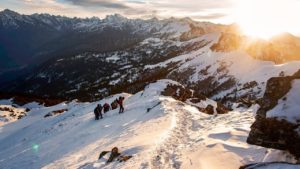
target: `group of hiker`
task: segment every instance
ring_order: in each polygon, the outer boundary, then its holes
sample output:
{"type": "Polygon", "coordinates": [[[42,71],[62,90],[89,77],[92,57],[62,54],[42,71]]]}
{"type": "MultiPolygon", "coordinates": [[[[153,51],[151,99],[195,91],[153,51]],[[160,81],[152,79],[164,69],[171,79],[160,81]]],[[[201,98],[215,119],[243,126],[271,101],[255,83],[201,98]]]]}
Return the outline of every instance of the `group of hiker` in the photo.
{"type": "MultiPolygon", "coordinates": [[[[102,106],[101,104],[97,104],[96,108],[94,110],[95,116],[95,120],[98,120],[103,118],[102,111],[105,113],[111,110],[117,109],[119,105],[119,114],[124,112],[124,104],[123,106],[124,100],[125,98],[121,96],[120,97],[114,100],[110,105],[107,103],[106,103],[102,106]]],[[[132,155],[128,155],[121,153],[117,147],[115,147],[110,151],[102,151],[99,156],[98,160],[105,160],[107,164],[114,161],[122,162],[126,162],[128,160],[132,158],[132,155]]]]}
{"type": "Polygon", "coordinates": [[[101,104],[97,104],[96,108],[94,109],[95,119],[95,120],[99,120],[99,118],[102,119],[103,117],[102,111],[103,109],[103,113],[107,113],[109,110],[113,110],[118,108],[119,105],[119,113],[123,113],[124,111],[124,107],[123,103],[125,98],[121,96],[120,97],[114,100],[110,105],[107,103],[106,103],[102,106],[101,104]]]}

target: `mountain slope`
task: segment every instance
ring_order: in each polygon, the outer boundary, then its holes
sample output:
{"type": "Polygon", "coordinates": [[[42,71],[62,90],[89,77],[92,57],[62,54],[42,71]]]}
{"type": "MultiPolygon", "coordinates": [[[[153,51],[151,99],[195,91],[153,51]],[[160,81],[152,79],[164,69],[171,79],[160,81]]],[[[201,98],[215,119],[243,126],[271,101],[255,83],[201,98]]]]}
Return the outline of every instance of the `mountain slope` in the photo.
{"type": "MultiPolygon", "coordinates": [[[[99,53],[87,52],[81,54],[68,56],[64,56],[56,58],[47,62],[34,71],[35,72],[24,78],[25,80],[21,82],[18,81],[13,84],[9,85],[10,90],[15,91],[30,93],[38,95],[56,96],[73,99],[80,99],[88,101],[124,91],[132,93],[142,90],[146,83],[165,77],[163,72],[152,73],[148,71],[144,71],[144,66],[151,63],[155,64],[177,56],[181,54],[184,54],[203,47],[210,43],[212,39],[201,38],[184,42],[177,42],[179,40],[165,39],[159,35],[155,38],[151,37],[127,49],[110,52],[99,53]],[[134,90],[131,88],[137,88],[134,90]]],[[[217,34],[212,36],[213,37],[217,37],[217,34]]]]}
{"type": "Polygon", "coordinates": [[[114,94],[124,92],[135,93],[142,89],[147,83],[164,78],[172,79],[180,82],[186,86],[191,88],[214,99],[220,99],[227,95],[230,101],[246,100],[252,102],[263,95],[265,82],[270,78],[279,75],[290,75],[296,72],[299,66],[297,59],[300,39],[287,33],[273,38],[269,41],[254,39],[244,36],[232,25],[221,25],[203,22],[196,22],[189,19],[176,19],[172,18],[163,20],[153,19],[148,20],[134,19],[128,19],[116,14],[108,16],[104,19],[94,18],[81,19],[49,15],[45,14],[21,15],[12,11],[6,10],[0,13],[0,29],[4,39],[0,40],[4,47],[3,51],[7,53],[3,57],[4,70],[0,72],[0,76],[12,78],[22,73],[21,78],[11,83],[2,83],[1,90],[7,92],[32,94],[47,97],[58,97],[70,100],[75,99],[86,101],[93,101],[114,94]],[[268,75],[262,76],[259,72],[267,69],[268,75]],[[158,65],[165,64],[160,68],[154,66],[152,70],[148,65],[158,65]],[[13,52],[22,52],[19,54],[9,53],[11,47],[13,52]],[[251,62],[251,66],[240,66],[240,64],[247,65],[247,62],[251,62]],[[21,46],[32,53],[22,51],[21,46]],[[14,38],[10,38],[10,33],[14,34],[14,38]],[[271,61],[276,64],[268,63],[264,61],[271,61]],[[284,66],[276,66],[281,62],[284,66]],[[245,80],[244,73],[249,77],[245,80]],[[31,45],[31,47],[26,46],[22,44],[31,45]],[[260,79],[255,79],[257,75],[260,79]]]}
{"type": "Polygon", "coordinates": [[[118,114],[117,110],[111,111],[104,115],[104,120],[94,121],[93,109],[97,103],[111,102],[117,95],[108,98],[95,103],[79,103],[75,102],[65,103],[50,107],[34,108],[26,116],[17,122],[2,126],[0,140],[0,163],[3,168],[17,168],[21,167],[28,168],[139,168],[209,168],[213,169],[223,167],[235,168],[248,163],[258,162],[262,160],[266,149],[245,144],[246,137],[253,119],[254,107],[248,110],[241,110],[222,115],[212,116],[200,112],[197,108],[169,97],[161,95],[168,85],[179,85],[178,83],[168,80],[163,80],[150,85],[136,95],[120,94],[126,97],[124,114],[118,114]],[[132,159],[125,163],[114,162],[108,165],[97,159],[101,151],[108,150],[115,146],[119,147],[121,151],[129,155],[133,155],[132,159]],[[69,109],[62,114],[50,117],[44,118],[44,114],[59,109],[69,109]]]}
{"type": "MultiPolygon", "coordinates": [[[[22,15],[9,10],[0,11],[0,42],[1,64],[0,73],[6,75],[10,72],[11,76],[16,77],[17,73],[22,73],[16,70],[27,68],[34,68],[35,64],[40,64],[52,58],[62,56],[74,55],[86,52],[100,52],[115,51],[130,47],[143,40],[148,37],[152,36],[159,31],[163,34],[178,33],[189,30],[189,25],[185,22],[178,22],[174,20],[166,20],[160,21],[156,19],[146,20],[134,19],[128,19],[116,14],[108,16],[104,19],[100,19],[95,17],[83,19],[77,18],[70,18],[59,16],[54,16],[47,14],[22,15]]],[[[1,78],[2,83],[6,79],[1,78]]]]}

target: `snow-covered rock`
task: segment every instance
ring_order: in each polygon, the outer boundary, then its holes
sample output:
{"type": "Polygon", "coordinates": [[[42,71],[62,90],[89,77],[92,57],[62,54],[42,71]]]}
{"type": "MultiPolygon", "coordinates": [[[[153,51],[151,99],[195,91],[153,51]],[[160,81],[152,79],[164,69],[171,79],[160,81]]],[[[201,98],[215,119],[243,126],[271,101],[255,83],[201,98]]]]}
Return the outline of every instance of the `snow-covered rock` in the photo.
{"type": "Polygon", "coordinates": [[[251,131],[247,140],[248,143],[283,150],[287,150],[298,158],[300,157],[300,132],[299,134],[300,116],[298,111],[299,97],[299,92],[298,88],[299,88],[300,71],[291,76],[273,78],[268,81],[266,91],[264,97],[259,101],[261,106],[259,110],[257,111],[256,120],[251,127],[251,131]]]}
{"type": "Polygon", "coordinates": [[[288,121],[292,123],[296,123],[296,124],[300,122],[300,115],[298,111],[300,110],[300,104],[299,106],[300,100],[300,79],[298,80],[296,80],[292,81],[292,87],[291,89],[279,102],[273,109],[267,112],[266,116],[269,118],[275,117],[279,119],[283,119],[288,121]]]}
{"type": "Polygon", "coordinates": [[[7,124],[11,123],[20,119],[27,115],[27,113],[28,109],[24,108],[17,108],[10,105],[4,105],[0,104],[0,127],[1,127],[7,124]]]}

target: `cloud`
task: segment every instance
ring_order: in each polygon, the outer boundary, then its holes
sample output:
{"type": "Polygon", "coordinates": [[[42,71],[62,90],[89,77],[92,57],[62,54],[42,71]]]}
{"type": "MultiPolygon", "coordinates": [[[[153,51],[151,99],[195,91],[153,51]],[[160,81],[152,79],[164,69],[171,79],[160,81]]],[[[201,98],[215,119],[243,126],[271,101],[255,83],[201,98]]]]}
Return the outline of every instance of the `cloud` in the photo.
{"type": "Polygon", "coordinates": [[[151,17],[166,18],[174,16],[175,17],[188,17],[199,20],[208,20],[221,19],[229,13],[227,10],[231,8],[233,0],[0,0],[0,6],[4,8],[9,8],[25,14],[38,13],[49,13],[59,15],[82,17],[86,17],[97,16],[102,18],[109,14],[118,13],[130,18],[147,18],[151,17]]]}
{"type": "Polygon", "coordinates": [[[125,9],[130,8],[123,3],[119,1],[109,0],[65,0],[71,2],[72,4],[84,7],[101,8],[106,8],[121,9],[125,9]]]}
{"type": "Polygon", "coordinates": [[[213,13],[211,14],[203,15],[199,15],[193,16],[193,19],[200,20],[213,20],[222,18],[227,16],[227,14],[221,13],[213,13]]]}
{"type": "Polygon", "coordinates": [[[167,8],[186,9],[191,9],[189,10],[195,9],[206,10],[210,9],[214,9],[227,8],[232,6],[234,1],[232,0],[213,0],[215,1],[209,0],[171,0],[173,1],[167,0],[154,0],[148,3],[151,4],[154,6],[161,8],[167,8]]]}
{"type": "Polygon", "coordinates": [[[146,4],[146,1],[140,0],[126,0],[126,2],[136,4],[146,4]]]}
{"type": "Polygon", "coordinates": [[[232,9],[235,0],[213,0],[215,1],[209,0],[151,0],[147,1],[144,10],[151,9],[156,11],[155,15],[158,17],[162,17],[164,18],[172,16],[177,17],[189,17],[193,19],[202,20],[208,20],[210,21],[215,20],[219,20],[216,22],[218,22],[228,15],[232,9]]]}

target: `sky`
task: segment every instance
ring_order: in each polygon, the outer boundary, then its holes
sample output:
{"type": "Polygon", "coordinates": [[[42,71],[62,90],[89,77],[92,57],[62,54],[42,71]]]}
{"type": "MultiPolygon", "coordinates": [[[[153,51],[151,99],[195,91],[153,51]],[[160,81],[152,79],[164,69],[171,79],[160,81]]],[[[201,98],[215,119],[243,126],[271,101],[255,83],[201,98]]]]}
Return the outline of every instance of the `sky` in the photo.
{"type": "Polygon", "coordinates": [[[2,10],[7,8],[24,14],[39,13],[49,13],[57,15],[84,17],[98,16],[104,18],[107,14],[118,13],[131,18],[144,17],[142,18],[158,17],[163,18],[172,16],[175,17],[189,17],[196,20],[206,20],[218,22],[229,22],[227,16],[234,4],[232,0],[0,0],[0,9],[2,10]]]}
{"type": "Polygon", "coordinates": [[[0,11],[7,8],[23,14],[42,13],[48,13],[56,15],[62,15],[72,17],[89,17],[96,16],[102,18],[109,14],[118,13],[130,18],[150,18],[155,17],[162,18],[175,17],[179,18],[188,17],[198,21],[210,21],[210,22],[227,24],[232,23],[238,23],[246,30],[251,28],[252,34],[274,34],[280,31],[288,32],[296,34],[300,34],[300,0],[0,0],[0,11]],[[273,31],[268,32],[269,28],[273,31]]]}

